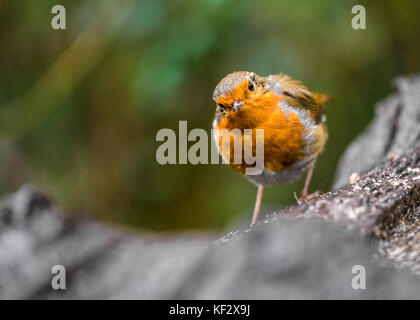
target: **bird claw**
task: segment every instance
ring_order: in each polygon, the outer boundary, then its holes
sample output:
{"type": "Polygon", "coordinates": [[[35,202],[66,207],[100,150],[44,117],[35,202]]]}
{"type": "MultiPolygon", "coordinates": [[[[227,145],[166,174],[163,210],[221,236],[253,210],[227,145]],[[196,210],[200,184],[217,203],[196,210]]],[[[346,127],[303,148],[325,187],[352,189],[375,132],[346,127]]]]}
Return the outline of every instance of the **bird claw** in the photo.
{"type": "Polygon", "coordinates": [[[305,196],[298,197],[295,191],[293,194],[296,200],[298,205],[302,204],[303,202],[311,200],[319,196],[320,195],[320,191],[317,191],[313,193],[305,196]]]}
{"type": "Polygon", "coordinates": [[[293,194],[293,195],[295,199],[296,200],[298,205],[300,205],[303,201],[304,199],[298,197],[295,191],[293,194]]]}

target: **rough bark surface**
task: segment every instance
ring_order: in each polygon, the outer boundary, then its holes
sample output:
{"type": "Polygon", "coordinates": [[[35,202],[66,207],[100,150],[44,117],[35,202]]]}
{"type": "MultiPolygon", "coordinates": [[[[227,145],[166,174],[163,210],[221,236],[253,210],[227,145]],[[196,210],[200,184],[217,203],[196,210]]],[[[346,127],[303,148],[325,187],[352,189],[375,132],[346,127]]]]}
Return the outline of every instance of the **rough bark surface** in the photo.
{"type": "Polygon", "coordinates": [[[127,233],[90,220],[69,218],[45,195],[26,185],[0,202],[0,298],[46,299],[59,298],[73,299],[94,298],[162,299],[183,298],[265,298],[269,299],[318,298],[420,298],[420,76],[397,79],[397,92],[378,105],[375,118],[369,127],[345,152],[337,173],[336,189],[310,201],[275,212],[260,221],[256,226],[232,232],[219,239],[190,234],[168,236],[127,233]],[[63,265],[66,269],[66,290],[53,290],[51,285],[53,265],[63,265]],[[355,290],[352,286],[357,266],[362,266],[366,272],[366,289],[355,290]],[[349,175],[355,171],[362,177],[354,183],[348,186],[349,175]]]}

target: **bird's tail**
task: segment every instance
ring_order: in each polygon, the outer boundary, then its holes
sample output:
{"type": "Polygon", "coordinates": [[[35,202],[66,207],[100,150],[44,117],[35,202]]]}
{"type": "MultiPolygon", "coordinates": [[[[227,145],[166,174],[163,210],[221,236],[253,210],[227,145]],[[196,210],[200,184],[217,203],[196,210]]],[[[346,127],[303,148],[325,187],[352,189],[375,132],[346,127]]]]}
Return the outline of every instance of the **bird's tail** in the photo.
{"type": "Polygon", "coordinates": [[[316,93],[316,91],[313,95],[315,102],[319,105],[324,106],[327,101],[331,100],[331,96],[326,94],[320,93],[316,93]]]}

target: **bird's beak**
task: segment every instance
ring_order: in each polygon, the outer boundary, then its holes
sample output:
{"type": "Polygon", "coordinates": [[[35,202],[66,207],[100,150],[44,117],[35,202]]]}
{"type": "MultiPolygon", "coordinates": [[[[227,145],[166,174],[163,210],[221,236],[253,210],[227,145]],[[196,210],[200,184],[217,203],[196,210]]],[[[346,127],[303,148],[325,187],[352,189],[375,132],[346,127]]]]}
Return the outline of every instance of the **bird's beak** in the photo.
{"type": "Polygon", "coordinates": [[[243,105],[244,101],[242,100],[235,100],[233,104],[233,107],[235,111],[238,111],[243,105]]]}

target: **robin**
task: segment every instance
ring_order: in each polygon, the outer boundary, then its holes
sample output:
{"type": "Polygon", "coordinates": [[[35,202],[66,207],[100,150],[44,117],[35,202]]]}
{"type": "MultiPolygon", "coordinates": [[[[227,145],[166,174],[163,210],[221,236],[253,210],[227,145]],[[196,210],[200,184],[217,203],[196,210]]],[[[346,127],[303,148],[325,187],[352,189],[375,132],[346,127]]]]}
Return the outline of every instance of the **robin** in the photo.
{"type": "MultiPolygon", "coordinates": [[[[214,138],[220,154],[232,167],[258,186],[256,201],[252,219],[251,226],[257,222],[261,203],[264,185],[282,184],[296,180],[307,170],[307,175],[301,197],[298,202],[309,198],[308,189],[317,157],[322,151],[328,136],[325,122],[324,103],[328,99],[326,95],[311,92],[301,82],[283,74],[262,77],[252,72],[240,71],[229,74],[221,80],[214,90],[213,99],[216,103],[216,110],[213,125],[214,138]],[[225,128],[229,132],[237,128],[243,132],[247,129],[264,129],[264,167],[260,174],[252,175],[246,174],[246,169],[249,165],[245,163],[233,163],[232,158],[232,152],[223,147],[220,135],[216,133],[225,128]]],[[[244,144],[254,141],[241,139],[244,144]]]]}

